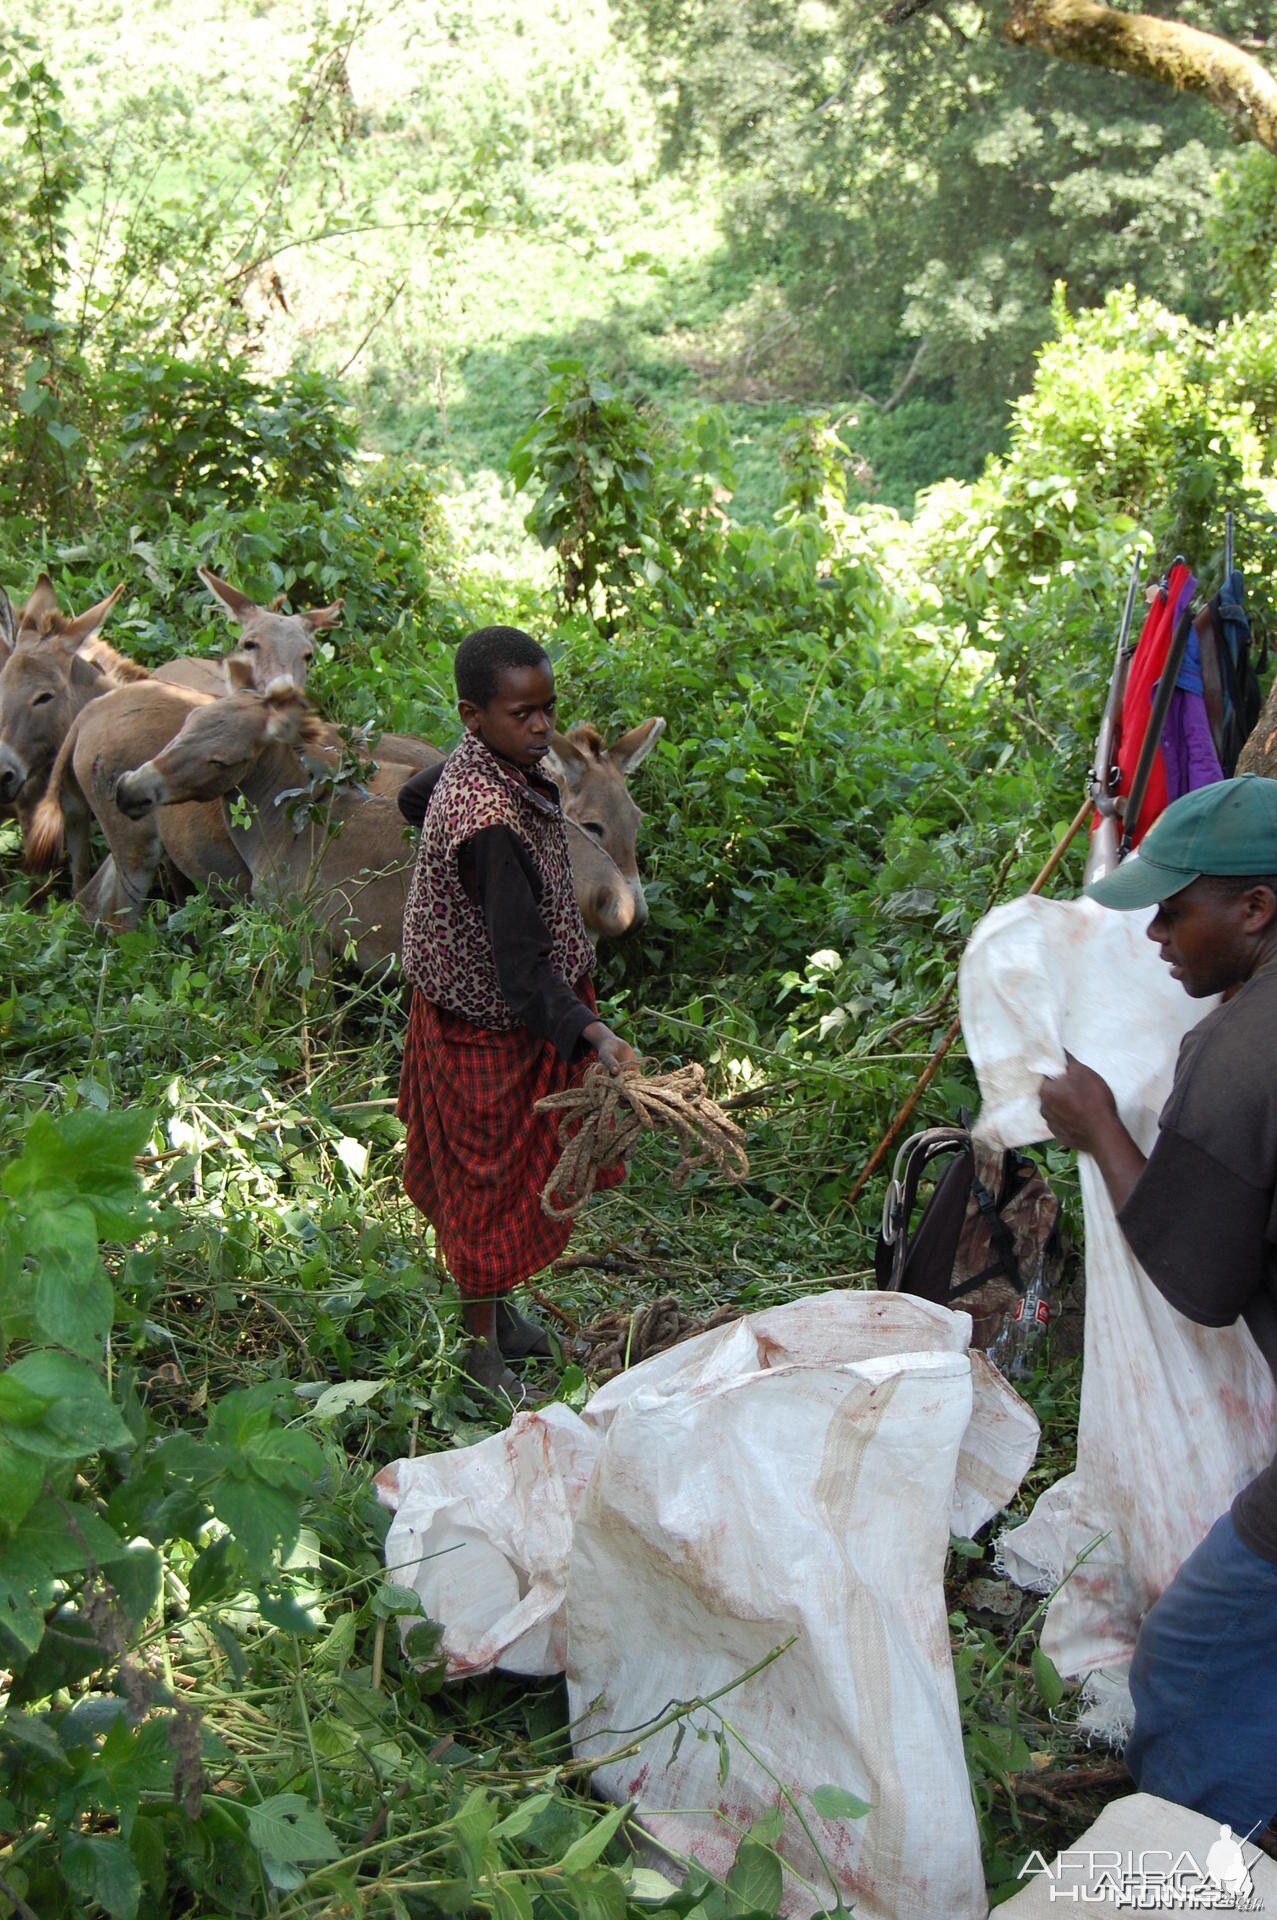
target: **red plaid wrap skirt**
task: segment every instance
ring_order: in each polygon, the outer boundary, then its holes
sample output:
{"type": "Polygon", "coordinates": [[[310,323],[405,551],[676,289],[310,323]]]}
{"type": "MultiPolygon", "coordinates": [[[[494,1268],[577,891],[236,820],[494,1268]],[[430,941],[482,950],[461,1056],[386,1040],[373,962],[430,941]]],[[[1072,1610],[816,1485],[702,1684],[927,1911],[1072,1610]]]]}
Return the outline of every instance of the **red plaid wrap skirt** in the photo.
{"type": "MultiPolygon", "coordinates": [[[[403,1179],[408,1198],[434,1224],[439,1254],[465,1299],[500,1297],[556,1259],[569,1241],[573,1221],[549,1219],[541,1210],[540,1193],[560,1154],[557,1116],[533,1112],[537,1100],[579,1083],[595,1055],[570,1066],[549,1042],[537,1039],[522,1027],[502,1033],[475,1024],[436,1005],[414,989],[399,1086],[398,1115],[408,1131],[403,1179]]],[[[622,1162],[600,1174],[597,1188],[613,1186],[625,1176],[622,1162]]],[[[597,1007],[588,977],[576,989],[587,1006],[597,1007]]]]}

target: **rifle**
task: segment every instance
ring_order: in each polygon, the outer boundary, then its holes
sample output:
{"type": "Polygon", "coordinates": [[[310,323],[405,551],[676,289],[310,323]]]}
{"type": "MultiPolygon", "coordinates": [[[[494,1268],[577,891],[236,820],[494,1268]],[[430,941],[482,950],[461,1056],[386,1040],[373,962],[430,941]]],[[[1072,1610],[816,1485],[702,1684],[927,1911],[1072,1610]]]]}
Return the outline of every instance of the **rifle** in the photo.
{"type": "Polygon", "coordinates": [[[1133,650],[1128,645],[1142,564],[1142,552],[1137,549],[1133,557],[1124,609],[1118,633],[1108,695],[1097,738],[1093,767],[1089,779],[1090,793],[1100,820],[1091,837],[1084,875],[1084,884],[1099,878],[1117,865],[1120,857],[1118,821],[1121,815],[1116,791],[1119,775],[1115,753],[1118,725],[1125,688],[1126,672],[1133,650]]]}

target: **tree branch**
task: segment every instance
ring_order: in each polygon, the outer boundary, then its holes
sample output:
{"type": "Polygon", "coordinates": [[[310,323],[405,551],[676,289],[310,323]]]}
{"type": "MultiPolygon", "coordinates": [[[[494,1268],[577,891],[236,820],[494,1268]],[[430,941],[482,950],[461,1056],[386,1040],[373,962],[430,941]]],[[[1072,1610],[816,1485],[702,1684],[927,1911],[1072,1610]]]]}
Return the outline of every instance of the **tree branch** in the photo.
{"type": "Polygon", "coordinates": [[[1202,94],[1225,114],[1239,139],[1252,140],[1277,154],[1277,78],[1234,43],[1173,20],[1144,14],[1121,12],[1096,0],[1011,0],[1010,12],[997,29],[1004,39],[1054,56],[1144,78],[1182,91],[1202,94]]]}

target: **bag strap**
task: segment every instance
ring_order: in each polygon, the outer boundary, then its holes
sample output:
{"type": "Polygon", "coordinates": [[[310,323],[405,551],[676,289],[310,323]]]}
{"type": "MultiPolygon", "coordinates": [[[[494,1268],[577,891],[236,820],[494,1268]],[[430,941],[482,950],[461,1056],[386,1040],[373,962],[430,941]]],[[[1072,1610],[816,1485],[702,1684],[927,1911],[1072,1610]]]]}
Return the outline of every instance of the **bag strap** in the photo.
{"type": "Polygon", "coordinates": [[[922,1176],[929,1162],[943,1152],[958,1152],[969,1145],[969,1135],[964,1128],[931,1128],[919,1132],[906,1139],[898,1150],[884,1197],[880,1236],[891,1247],[906,1231],[922,1176]]]}
{"type": "Polygon", "coordinates": [[[1002,1273],[1018,1294],[1024,1292],[1013,1234],[1002,1216],[997,1200],[977,1176],[973,1175],[971,1189],[986,1226],[994,1259],[979,1275],[951,1288],[950,1299],[958,1299],[973,1291],[998,1273],[1002,1273]]]}
{"type": "Polygon", "coordinates": [[[970,1137],[964,1128],[928,1128],[907,1138],[898,1150],[884,1198],[879,1241],[874,1261],[879,1288],[894,1289],[899,1287],[911,1242],[910,1225],[922,1177],[931,1161],[946,1153],[956,1155],[970,1150],[970,1137]]]}

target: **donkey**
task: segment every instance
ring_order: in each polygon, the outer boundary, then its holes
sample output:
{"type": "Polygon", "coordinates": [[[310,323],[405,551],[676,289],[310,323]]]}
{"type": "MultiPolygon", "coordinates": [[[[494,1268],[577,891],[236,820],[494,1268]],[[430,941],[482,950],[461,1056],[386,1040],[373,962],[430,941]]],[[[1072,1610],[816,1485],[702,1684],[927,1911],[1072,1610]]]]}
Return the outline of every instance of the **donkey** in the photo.
{"type": "MultiPolygon", "coordinates": [[[[197,708],[161,751],[114,783],[115,809],[135,835],[147,833],[182,867],[182,852],[171,844],[174,826],[199,803],[221,802],[222,825],[249,878],[248,890],[254,898],[300,898],[313,906],[332,947],[353,943],[356,965],[363,971],[381,967],[397,955],[411,856],[404,840],[404,825],[391,795],[334,785],[329,774],[310,775],[297,753],[323,747],[327,728],[292,688],[282,684],[262,694],[243,690],[197,708]],[[232,809],[221,797],[233,794],[242,802],[232,809]]],[[[380,770],[395,790],[415,768],[384,763],[380,770]]],[[[104,821],[119,866],[120,832],[104,821]]],[[[144,876],[135,870],[128,875],[128,892],[135,895],[144,876]]]]}
{"type": "MultiPolygon", "coordinates": [[[[643,924],[648,914],[637,865],[637,830],[642,816],[626,790],[625,776],[651,752],[665,726],[659,717],[634,728],[607,750],[596,728],[585,724],[557,736],[547,763],[564,796],[576,895],[587,927],[602,937],[617,937],[643,924]]],[[[117,806],[137,819],[146,811],[244,787],[244,773],[233,765],[231,714],[195,714],[162,754],[120,778],[116,791],[117,806]]],[[[268,695],[271,720],[257,720],[266,741],[278,745],[323,745],[325,725],[281,688],[268,695]]],[[[270,842],[270,859],[278,864],[283,840],[275,836],[232,831],[232,839],[257,876],[264,846],[270,842]]],[[[406,776],[404,766],[384,765],[369,800],[391,795],[406,776]]],[[[249,753],[256,751],[247,705],[233,720],[249,753]]],[[[299,865],[295,834],[284,862],[294,879],[299,865]]],[[[254,765],[254,794],[263,790],[259,765],[254,765]]],[[[400,857],[405,879],[412,863],[409,855],[400,857]]],[[[287,778],[277,758],[271,777],[287,778]]],[[[425,748],[436,763],[446,757],[436,749],[425,748]]],[[[392,815],[394,834],[402,841],[402,826],[392,815]]],[[[271,818],[268,808],[258,807],[259,818],[271,818]]],[[[393,848],[381,848],[391,864],[393,848]]],[[[290,777],[296,789],[296,767],[290,777]]]]}
{"type": "Polygon", "coordinates": [[[98,630],[124,591],[123,585],[79,616],[67,617],[58,610],[52,582],[43,573],[21,612],[15,615],[6,598],[8,617],[0,622],[8,645],[0,672],[0,807],[16,814],[27,846],[36,803],[43,792],[60,746],[76,715],[89,703],[115,687],[146,678],[145,671],[100,640],[98,630]]]}
{"type": "Polygon", "coordinates": [[[596,727],[582,722],[565,733],[555,733],[543,764],[559,788],[565,819],[569,825],[578,898],[587,927],[604,937],[617,938],[646,924],[648,910],[638,869],[637,840],[642,814],[628,792],[627,780],[657,744],[665,728],[665,719],[656,717],[639,724],[606,748],[596,727]],[[607,864],[589,898],[583,897],[578,860],[582,838],[605,856],[607,864]]]}
{"type": "MultiPolygon", "coordinates": [[[[384,793],[356,793],[308,775],[293,749],[323,747],[326,728],[288,687],[214,702],[192,695],[181,733],[172,731],[173,712],[159,709],[164,690],[156,688],[141,701],[118,701],[85,717],[41,815],[48,858],[60,833],[57,793],[71,816],[86,786],[112,847],[111,857],[78,899],[86,913],[132,925],[164,852],[191,878],[202,882],[208,865],[210,797],[239,790],[248,804],[251,825],[239,825],[223,807],[220,832],[242,860],[246,878],[234,890],[313,895],[329,927],[353,921],[360,965],[377,965],[397,951],[412,854],[391,795],[416,767],[383,762],[384,793]],[[116,770],[149,747],[151,758],[131,773],[116,770]],[[200,826],[183,840],[184,816],[199,816],[200,826]],[[132,746],[104,753],[128,731],[132,746]]],[[[577,824],[571,849],[577,896],[590,930],[612,936],[646,917],[633,842],[639,814],[624,792],[622,766],[639,764],[664,727],[659,719],[634,730],[607,755],[592,727],[557,737],[565,761],[579,755],[574,792],[588,825],[577,824]],[[628,847],[615,838],[604,817],[614,812],[630,835],[628,847]],[[618,781],[627,807],[615,808],[618,781]]]]}
{"type": "Polygon", "coordinates": [[[199,567],[199,577],[240,627],[239,641],[231,654],[219,660],[203,657],[179,657],[156,668],[153,677],[159,681],[218,697],[237,684],[226,677],[228,660],[243,660],[252,667],[252,683],[260,689],[282,680],[302,692],[315,651],[315,635],[339,624],[343,602],[339,599],[329,606],[294,614],[282,613],[278,599],[267,609],[205,567],[199,567]]]}

